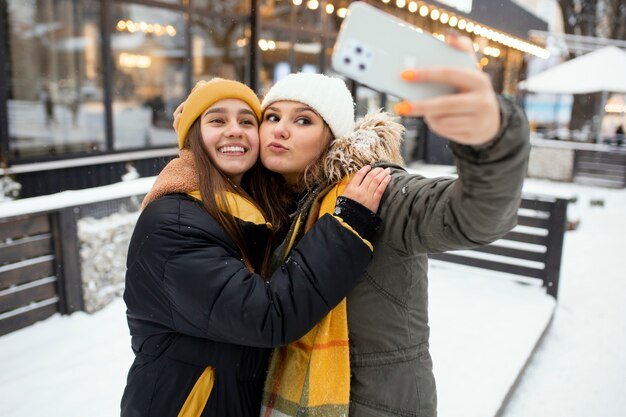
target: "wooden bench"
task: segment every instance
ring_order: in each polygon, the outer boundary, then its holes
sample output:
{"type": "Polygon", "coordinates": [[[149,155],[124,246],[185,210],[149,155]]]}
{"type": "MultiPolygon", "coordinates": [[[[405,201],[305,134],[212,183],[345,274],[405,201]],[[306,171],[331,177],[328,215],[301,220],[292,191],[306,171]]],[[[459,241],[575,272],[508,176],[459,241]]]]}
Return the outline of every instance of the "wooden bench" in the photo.
{"type": "Polygon", "coordinates": [[[564,234],[566,229],[566,213],[569,199],[525,195],[522,200],[518,213],[518,226],[501,239],[491,244],[464,251],[454,251],[438,254],[430,254],[429,258],[442,261],[449,262],[542,280],[548,294],[557,299],[564,234]]]}

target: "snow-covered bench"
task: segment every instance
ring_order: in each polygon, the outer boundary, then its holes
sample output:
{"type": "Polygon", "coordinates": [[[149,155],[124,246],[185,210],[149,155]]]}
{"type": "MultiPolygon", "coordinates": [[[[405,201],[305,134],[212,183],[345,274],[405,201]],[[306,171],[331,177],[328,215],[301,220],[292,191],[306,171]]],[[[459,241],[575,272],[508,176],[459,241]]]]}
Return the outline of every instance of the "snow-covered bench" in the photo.
{"type": "Polygon", "coordinates": [[[439,417],[493,417],[501,414],[535,350],[541,341],[551,322],[556,305],[568,199],[525,195],[518,213],[518,226],[503,238],[490,245],[468,250],[432,255],[430,265],[430,322],[432,331],[431,344],[439,397],[439,417]]]}
{"type": "Polygon", "coordinates": [[[557,299],[564,234],[566,229],[568,199],[545,196],[538,196],[524,195],[518,214],[518,226],[501,239],[489,245],[478,247],[471,250],[457,251],[430,255],[431,259],[459,264],[542,280],[547,293],[557,299]]]}

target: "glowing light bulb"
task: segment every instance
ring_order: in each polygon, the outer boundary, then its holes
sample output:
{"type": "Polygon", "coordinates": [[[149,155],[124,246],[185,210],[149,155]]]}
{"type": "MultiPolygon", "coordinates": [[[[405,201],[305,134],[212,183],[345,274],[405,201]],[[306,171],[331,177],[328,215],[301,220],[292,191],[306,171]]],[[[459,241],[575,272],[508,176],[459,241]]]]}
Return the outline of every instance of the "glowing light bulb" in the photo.
{"type": "Polygon", "coordinates": [[[319,3],[318,0],[310,0],[308,1],[307,2],[307,8],[309,8],[311,10],[315,10],[319,7],[319,3]]]}

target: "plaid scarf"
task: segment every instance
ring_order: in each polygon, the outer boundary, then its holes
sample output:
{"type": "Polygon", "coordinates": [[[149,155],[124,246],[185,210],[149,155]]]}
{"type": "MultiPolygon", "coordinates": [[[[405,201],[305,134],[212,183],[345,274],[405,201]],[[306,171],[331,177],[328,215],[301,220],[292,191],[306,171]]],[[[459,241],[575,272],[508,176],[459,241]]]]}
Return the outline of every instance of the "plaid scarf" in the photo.
{"type": "MultiPolygon", "coordinates": [[[[310,416],[336,417],[348,415],[350,388],[350,368],[346,302],[345,298],[310,331],[298,341],[275,349],[271,357],[263,394],[261,417],[310,416]]],[[[337,197],[341,194],[349,181],[345,180],[332,187],[313,202],[308,211],[304,228],[305,232],[311,228],[317,219],[327,213],[333,213],[337,197]]],[[[296,221],[295,225],[287,239],[287,246],[283,252],[286,256],[294,244],[302,222],[304,209],[296,221]]]]}

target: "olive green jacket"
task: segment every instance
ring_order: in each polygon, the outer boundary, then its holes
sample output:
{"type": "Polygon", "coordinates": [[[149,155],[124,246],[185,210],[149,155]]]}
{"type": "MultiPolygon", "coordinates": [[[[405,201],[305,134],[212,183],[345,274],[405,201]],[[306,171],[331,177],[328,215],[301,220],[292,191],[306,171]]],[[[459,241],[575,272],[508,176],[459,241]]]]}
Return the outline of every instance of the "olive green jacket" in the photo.
{"type": "Polygon", "coordinates": [[[400,167],[392,167],[392,181],[385,193],[378,212],[384,221],[372,242],[375,248],[374,257],[366,272],[347,298],[351,364],[351,393],[350,416],[366,417],[403,416],[436,417],[436,392],[429,347],[428,290],[428,253],[479,246],[496,240],[515,226],[523,181],[526,173],[529,146],[527,122],[521,110],[508,100],[499,97],[502,117],[501,131],[495,140],[479,148],[449,143],[457,159],[458,178],[430,178],[408,173],[400,167]]]}

